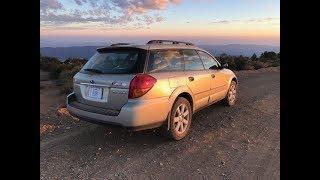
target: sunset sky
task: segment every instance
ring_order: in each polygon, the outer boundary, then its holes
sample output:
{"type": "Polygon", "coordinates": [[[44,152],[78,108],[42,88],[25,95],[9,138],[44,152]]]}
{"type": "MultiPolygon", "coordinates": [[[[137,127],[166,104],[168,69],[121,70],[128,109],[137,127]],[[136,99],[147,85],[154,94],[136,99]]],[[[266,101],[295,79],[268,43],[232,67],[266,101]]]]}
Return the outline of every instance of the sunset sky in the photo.
{"type": "Polygon", "coordinates": [[[280,0],[40,0],[40,18],[41,46],[59,46],[105,44],[117,42],[121,42],[144,43],[151,39],[171,39],[189,41],[199,44],[229,44],[233,43],[242,44],[280,45],[280,0]]]}

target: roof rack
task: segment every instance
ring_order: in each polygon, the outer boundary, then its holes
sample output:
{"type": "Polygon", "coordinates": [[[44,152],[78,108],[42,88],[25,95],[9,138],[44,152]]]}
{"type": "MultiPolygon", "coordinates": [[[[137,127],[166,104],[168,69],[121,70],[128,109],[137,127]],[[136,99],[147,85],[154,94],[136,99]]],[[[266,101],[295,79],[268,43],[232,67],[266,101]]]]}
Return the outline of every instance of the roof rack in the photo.
{"type": "Polygon", "coordinates": [[[161,44],[166,43],[179,44],[183,44],[187,45],[194,46],[194,44],[189,42],[178,41],[170,40],[151,40],[146,44],[161,44]]]}
{"type": "Polygon", "coordinates": [[[131,43],[116,43],[114,44],[109,45],[111,46],[122,46],[131,45],[131,43]]]}

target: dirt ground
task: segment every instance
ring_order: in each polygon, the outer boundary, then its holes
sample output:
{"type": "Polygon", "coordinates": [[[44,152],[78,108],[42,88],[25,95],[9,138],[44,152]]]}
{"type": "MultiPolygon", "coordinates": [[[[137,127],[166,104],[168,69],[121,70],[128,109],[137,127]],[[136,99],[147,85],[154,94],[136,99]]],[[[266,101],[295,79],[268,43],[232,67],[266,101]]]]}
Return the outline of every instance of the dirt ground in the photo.
{"type": "MultiPolygon", "coordinates": [[[[80,134],[64,140],[53,146],[41,148],[40,161],[41,169],[41,179],[280,179],[280,71],[279,67],[273,68],[261,69],[257,71],[242,71],[236,73],[239,79],[238,100],[234,107],[226,107],[220,104],[213,105],[195,114],[193,120],[189,134],[186,138],[180,141],[171,141],[152,130],[137,132],[133,133],[118,129],[110,129],[99,125],[95,130],[80,134]]],[[[40,111],[41,123],[49,123],[65,127],[69,123],[70,131],[77,131],[78,126],[85,126],[85,122],[75,122],[68,118],[64,120],[59,116],[53,115],[59,105],[64,102],[64,96],[59,95],[58,90],[48,84],[48,91],[40,90],[40,111]]],[[[49,83],[44,79],[42,84],[49,83]]],[[[55,129],[52,135],[47,137],[54,137],[55,129]]],[[[68,134],[68,130],[63,133],[68,134]]]]}
{"type": "Polygon", "coordinates": [[[40,70],[40,136],[42,141],[56,135],[64,133],[68,131],[76,130],[79,127],[85,126],[89,123],[84,122],[80,122],[68,116],[60,115],[57,110],[64,106],[65,106],[66,99],[66,95],[60,92],[59,83],[53,80],[49,80],[49,73],[44,71],[40,70]]]}

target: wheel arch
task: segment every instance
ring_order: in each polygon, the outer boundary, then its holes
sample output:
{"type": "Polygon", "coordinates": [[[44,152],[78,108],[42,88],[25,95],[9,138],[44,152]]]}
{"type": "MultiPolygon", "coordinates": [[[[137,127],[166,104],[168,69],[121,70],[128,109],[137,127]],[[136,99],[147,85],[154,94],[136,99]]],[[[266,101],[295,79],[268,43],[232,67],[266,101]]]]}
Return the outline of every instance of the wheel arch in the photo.
{"type": "Polygon", "coordinates": [[[238,79],[234,74],[229,78],[228,87],[230,86],[232,81],[235,81],[238,86],[238,79]]]}
{"type": "Polygon", "coordinates": [[[194,107],[193,103],[194,104],[192,96],[187,92],[183,92],[181,93],[176,97],[175,101],[180,97],[182,97],[188,100],[191,106],[191,107],[193,111],[193,105],[194,107]]]}
{"type": "Polygon", "coordinates": [[[190,89],[186,87],[180,87],[178,88],[174,91],[172,93],[170,97],[169,96],[170,107],[169,112],[176,101],[178,97],[182,97],[186,98],[189,102],[193,110],[194,106],[194,100],[192,96],[192,93],[190,89]]]}
{"type": "Polygon", "coordinates": [[[168,111],[167,126],[167,130],[169,130],[170,122],[170,116],[172,108],[174,104],[180,96],[181,97],[186,98],[189,102],[191,106],[193,112],[194,110],[194,100],[192,96],[192,94],[189,88],[183,87],[179,87],[181,88],[178,88],[173,92],[169,98],[169,105],[170,109],[168,111]]]}

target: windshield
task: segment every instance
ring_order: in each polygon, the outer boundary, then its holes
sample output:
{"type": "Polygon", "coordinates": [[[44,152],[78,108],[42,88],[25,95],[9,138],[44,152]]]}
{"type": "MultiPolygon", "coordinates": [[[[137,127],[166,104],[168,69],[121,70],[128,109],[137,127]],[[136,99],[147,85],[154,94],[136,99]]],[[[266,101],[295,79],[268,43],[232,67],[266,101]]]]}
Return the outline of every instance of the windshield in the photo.
{"type": "Polygon", "coordinates": [[[141,50],[133,49],[111,49],[113,50],[108,50],[100,52],[98,52],[89,59],[89,60],[84,66],[81,71],[84,72],[88,72],[108,74],[120,74],[137,73],[141,73],[143,69],[144,61],[140,60],[143,59],[141,50]]]}

